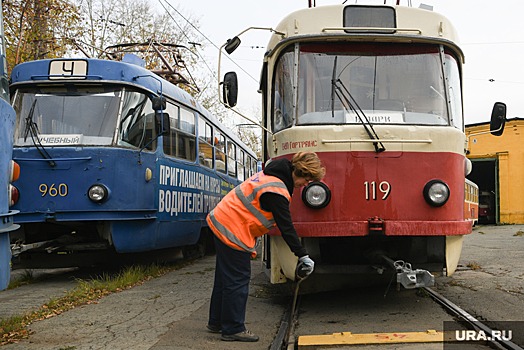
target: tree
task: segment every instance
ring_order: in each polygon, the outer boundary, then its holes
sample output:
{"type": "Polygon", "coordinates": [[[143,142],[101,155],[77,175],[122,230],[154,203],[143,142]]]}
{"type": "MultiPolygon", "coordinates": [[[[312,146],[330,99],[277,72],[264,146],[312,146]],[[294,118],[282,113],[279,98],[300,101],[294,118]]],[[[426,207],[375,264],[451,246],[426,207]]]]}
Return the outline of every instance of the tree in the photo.
{"type": "MultiPolygon", "coordinates": [[[[82,20],[86,29],[82,36],[75,40],[77,47],[77,53],[81,52],[90,57],[121,59],[127,53],[134,53],[144,60],[147,68],[161,75],[175,83],[193,87],[195,84],[190,73],[191,67],[196,63],[196,58],[193,48],[189,43],[196,41],[195,32],[188,22],[179,24],[168,10],[154,9],[148,0],[76,0],[82,16],[82,20]]],[[[199,88],[194,88],[196,92],[199,88]]]]}
{"type": "Polygon", "coordinates": [[[69,38],[77,36],[81,30],[78,25],[80,18],[78,8],[68,1],[64,0],[4,0],[3,5],[3,10],[6,41],[6,54],[9,67],[25,61],[64,56],[71,48],[69,38]]]}
{"type": "MultiPolygon", "coordinates": [[[[217,93],[217,78],[215,72],[200,54],[207,44],[205,36],[198,30],[199,24],[196,19],[184,15],[165,0],[154,6],[147,0],[5,0],[3,6],[6,30],[6,50],[9,68],[24,61],[47,58],[81,56],[121,60],[125,54],[134,53],[144,60],[146,68],[164,77],[190,93],[206,108],[216,115],[218,119],[234,129],[234,115],[219,103],[217,93]]],[[[244,128],[238,128],[239,134],[246,133],[245,142],[255,138],[244,128]]]]}
{"type": "Polygon", "coordinates": [[[240,139],[249,147],[256,153],[257,159],[262,159],[261,138],[261,129],[258,125],[252,124],[239,124],[238,127],[239,128],[238,133],[240,139]]]}

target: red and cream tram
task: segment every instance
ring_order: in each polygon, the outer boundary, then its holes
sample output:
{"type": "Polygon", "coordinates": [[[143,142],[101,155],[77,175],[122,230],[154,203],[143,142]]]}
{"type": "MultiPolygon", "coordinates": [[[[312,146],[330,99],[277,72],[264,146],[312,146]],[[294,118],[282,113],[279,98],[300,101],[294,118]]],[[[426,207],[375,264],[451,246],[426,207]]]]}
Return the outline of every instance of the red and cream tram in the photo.
{"type": "MultiPolygon", "coordinates": [[[[464,191],[466,171],[471,168],[466,157],[462,97],[462,67],[464,55],[458,43],[456,31],[448,19],[430,10],[399,6],[334,5],[300,10],[286,16],[272,32],[263,63],[261,86],[263,101],[263,161],[285,157],[289,158],[298,151],[315,151],[327,169],[323,182],[312,183],[292,197],[291,211],[297,230],[315,263],[315,274],[378,274],[389,269],[403,275],[396,279],[409,289],[433,283],[432,273],[453,274],[461,253],[463,237],[471,232],[472,224],[464,215],[464,191]]],[[[296,259],[275,229],[264,241],[264,258],[272,284],[294,279],[296,259]]]]}

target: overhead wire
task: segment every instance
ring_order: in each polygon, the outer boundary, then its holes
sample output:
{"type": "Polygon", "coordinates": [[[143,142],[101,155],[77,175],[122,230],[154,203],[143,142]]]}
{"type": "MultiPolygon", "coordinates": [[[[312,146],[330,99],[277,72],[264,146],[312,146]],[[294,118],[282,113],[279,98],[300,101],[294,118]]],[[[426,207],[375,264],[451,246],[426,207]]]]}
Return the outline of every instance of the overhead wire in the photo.
{"type": "MultiPolygon", "coordinates": [[[[210,39],[203,33],[190,21],[185,17],[173,6],[166,0],[164,0],[167,5],[171,8],[203,37],[210,43],[218,50],[221,48],[218,46],[210,39]]],[[[226,56],[229,60],[247,75],[257,83],[260,82],[255,78],[241,66],[228,56],[226,56]]],[[[208,69],[210,69],[214,78],[218,81],[219,79],[210,68],[204,58],[200,55],[199,55],[208,69]]],[[[172,15],[166,8],[162,2],[162,0],[159,0],[160,4],[166,11],[171,18],[176,22],[172,15]]],[[[177,25],[189,41],[188,36],[183,31],[181,27],[177,23],[177,25]]]]}
{"type": "MultiPolygon", "coordinates": [[[[198,57],[200,58],[215,80],[219,80],[215,73],[207,63],[207,62],[196,48],[196,43],[192,42],[188,35],[187,35],[183,29],[178,23],[177,21],[168,10],[162,2],[163,1],[159,0],[160,5],[162,6],[165,11],[179,29],[181,33],[185,36],[188,41],[188,43],[192,44],[198,57]]],[[[189,21],[182,16],[181,17],[185,20],[192,25],[189,21]]],[[[200,92],[204,92],[203,88],[200,92]]],[[[174,10],[178,13],[179,13],[176,9],[174,10]]],[[[172,6],[168,3],[168,5],[172,6]]]]}

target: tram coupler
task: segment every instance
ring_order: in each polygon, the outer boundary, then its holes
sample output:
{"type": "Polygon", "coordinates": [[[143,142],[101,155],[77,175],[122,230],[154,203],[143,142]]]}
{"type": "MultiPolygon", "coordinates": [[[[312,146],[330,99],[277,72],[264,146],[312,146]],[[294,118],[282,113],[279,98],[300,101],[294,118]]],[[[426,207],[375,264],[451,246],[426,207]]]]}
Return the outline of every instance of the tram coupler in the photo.
{"type": "Polygon", "coordinates": [[[421,269],[417,269],[413,270],[410,263],[405,262],[402,260],[393,261],[393,260],[385,256],[382,257],[396,270],[397,274],[397,284],[403,285],[402,286],[407,289],[410,289],[426,287],[430,287],[434,285],[435,281],[434,277],[429,271],[421,269]]]}
{"type": "Polygon", "coordinates": [[[50,241],[45,241],[28,244],[23,244],[19,242],[12,244],[11,245],[11,253],[13,258],[17,257],[17,256],[26,251],[28,251],[38,249],[49,245],[55,241],[51,240],[48,240],[50,241]]]}

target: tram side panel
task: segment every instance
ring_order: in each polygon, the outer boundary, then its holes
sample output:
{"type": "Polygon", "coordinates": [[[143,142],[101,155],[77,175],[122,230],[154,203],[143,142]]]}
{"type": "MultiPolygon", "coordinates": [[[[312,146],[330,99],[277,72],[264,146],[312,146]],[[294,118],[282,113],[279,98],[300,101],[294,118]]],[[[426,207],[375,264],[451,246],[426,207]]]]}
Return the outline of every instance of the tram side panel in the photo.
{"type": "Polygon", "coordinates": [[[4,100],[0,98],[0,122],[2,126],[0,129],[0,138],[1,142],[0,153],[0,188],[3,188],[0,192],[0,215],[1,219],[0,228],[0,290],[4,290],[8,287],[10,279],[11,264],[10,233],[18,227],[14,222],[14,215],[16,211],[10,209],[12,199],[10,193],[11,193],[10,182],[14,171],[13,167],[16,165],[12,163],[13,134],[15,119],[15,113],[12,107],[4,100]]]}

